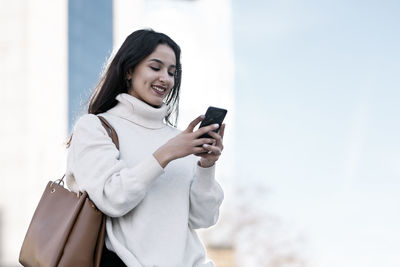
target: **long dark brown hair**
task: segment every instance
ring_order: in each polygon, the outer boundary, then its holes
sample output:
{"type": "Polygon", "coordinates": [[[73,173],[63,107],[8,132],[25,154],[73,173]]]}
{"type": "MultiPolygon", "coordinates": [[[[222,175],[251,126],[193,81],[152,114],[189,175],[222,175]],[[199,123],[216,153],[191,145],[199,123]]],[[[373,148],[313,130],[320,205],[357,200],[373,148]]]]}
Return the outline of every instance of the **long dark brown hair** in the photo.
{"type": "MultiPolygon", "coordinates": [[[[127,74],[133,71],[140,62],[154,51],[159,44],[166,44],[174,51],[176,60],[176,69],[174,75],[174,86],[163,101],[168,107],[167,113],[165,117],[165,122],[172,126],[176,126],[179,113],[179,97],[181,81],[181,75],[182,71],[180,58],[181,52],[180,48],[171,38],[164,34],[155,31],[151,29],[144,29],[133,32],[127,37],[107,68],[91,95],[89,100],[88,113],[96,115],[107,111],[115,106],[119,102],[114,98],[121,93],[128,93],[129,88],[126,79],[127,74]]],[[[65,146],[69,147],[71,143],[73,134],[70,134],[65,146]]]]}
{"type": "Polygon", "coordinates": [[[118,101],[114,98],[121,93],[128,93],[129,88],[126,79],[126,75],[135,69],[140,62],[154,51],[159,44],[166,44],[174,51],[176,59],[176,69],[174,75],[174,86],[164,100],[165,104],[169,107],[166,115],[165,120],[169,125],[176,126],[179,109],[179,96],[181,81],[181,66],[180,57],[181,51],[179,46],[169,37],[162,33],[156,32],[151,29],[143,29],[131,33],[126,39],[112,60],[101,79],[95,88],[90,98],[88,110],[88,114],[97,114],[105,112],[115,106],[118,101]]]}

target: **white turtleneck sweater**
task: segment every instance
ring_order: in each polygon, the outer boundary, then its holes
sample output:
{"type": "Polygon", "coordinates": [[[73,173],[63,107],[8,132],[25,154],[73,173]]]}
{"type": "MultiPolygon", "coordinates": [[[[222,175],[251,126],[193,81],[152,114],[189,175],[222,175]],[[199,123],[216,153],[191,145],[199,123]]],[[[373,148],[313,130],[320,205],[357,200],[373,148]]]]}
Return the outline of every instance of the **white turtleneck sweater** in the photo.
{"type": "Polygon", "coordinates": [[[167,108],[164,104],[161,108],[154,108],[128,94],[121,94],[116,97],[118,104],[113,108],[102,114],[115,129],[119,137],[120,151],[116,148],[100,121],[95,115],[87,114],[79,119],[74,128],[72,142],[68,152],[66,182],[72,191],[86,191],[91,199],[102,212],[107,215],[106,230],[106,246],[120,257],[126,265],[134,267],[197,267],[214,266],[213,262],[206,262],[205,250],[194,229],[211,227],[218,219],[220,205],[223,199],[223,191],[214,178],[215,167],[203,168],[197,165],[198,158],[192,155],[172,161],[163,169],[152,154],[170,139],[180,133],[180,131],[163,123],[167,108]]]}

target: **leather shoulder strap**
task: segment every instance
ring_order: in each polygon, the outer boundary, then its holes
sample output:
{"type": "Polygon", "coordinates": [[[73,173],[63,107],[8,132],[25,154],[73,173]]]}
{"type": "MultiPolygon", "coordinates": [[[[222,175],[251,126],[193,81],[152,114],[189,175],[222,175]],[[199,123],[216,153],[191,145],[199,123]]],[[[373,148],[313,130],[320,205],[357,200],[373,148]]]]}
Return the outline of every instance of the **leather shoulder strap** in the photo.
{"type": "Polygon", "coordinates": [[[97,116],[100,120],[102,124],[102,125],[106,130],[109,136],[112,140],[118,150],[119,150],[119,141],[118,136],[115,130],[111,125],[105,118],[101,116],[97,116]]]}

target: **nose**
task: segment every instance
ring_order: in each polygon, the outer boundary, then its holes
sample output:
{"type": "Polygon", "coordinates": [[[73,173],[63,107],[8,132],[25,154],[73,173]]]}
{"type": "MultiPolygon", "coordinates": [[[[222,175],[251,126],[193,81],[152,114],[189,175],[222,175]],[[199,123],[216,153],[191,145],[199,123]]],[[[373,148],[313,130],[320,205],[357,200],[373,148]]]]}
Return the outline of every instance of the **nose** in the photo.
{"type": "Polygon", "coordinates": [[[159,79],[160,81],[165,83],[167,80],[165,75],[163,74],[162,73],[159,77],[159,79]]]}
{"type": "Polygon", "coordinates": [[[159,80],[160,82],[167,83],[169,80],[169,76],[167,72],[161,72],[159,76],[159,80]]]}

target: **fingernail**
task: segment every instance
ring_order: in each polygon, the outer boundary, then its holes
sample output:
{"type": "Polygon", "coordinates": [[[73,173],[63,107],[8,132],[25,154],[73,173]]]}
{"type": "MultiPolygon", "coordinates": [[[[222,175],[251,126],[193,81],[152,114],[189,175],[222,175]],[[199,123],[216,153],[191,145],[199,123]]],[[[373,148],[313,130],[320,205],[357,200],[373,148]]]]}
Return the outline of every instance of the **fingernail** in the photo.
{"type": "Polygon", "coordinates": [[[214,124],[214,128],[217,129],[219,126],[219,124],[214,124]]]}
{"type": "Polygon", "coordinates": [[[206,148],[210,146],[207,144],[203,144],[203,148],[204,146],[206,148]]]}
{"type": "Polygon", "coordinates": [[[205,115],[201,115],[200,118],[204,119],[205,117],[205,115]]]}

